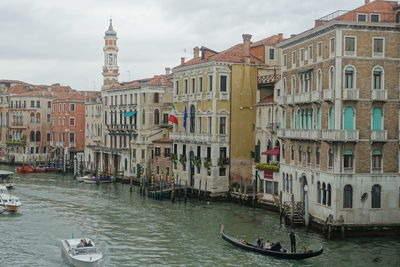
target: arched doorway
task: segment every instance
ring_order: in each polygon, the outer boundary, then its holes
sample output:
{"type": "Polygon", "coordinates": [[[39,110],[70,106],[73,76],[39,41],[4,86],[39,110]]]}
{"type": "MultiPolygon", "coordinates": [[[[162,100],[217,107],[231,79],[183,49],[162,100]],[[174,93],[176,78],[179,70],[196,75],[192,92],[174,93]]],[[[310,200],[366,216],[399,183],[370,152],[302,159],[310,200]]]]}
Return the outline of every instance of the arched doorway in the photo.
{"type": "Polygon", "coordinates": [[[301,191],[301,199],[303,204],[304,210],[304,215],[305,225],[308,226],[309,222],[309,215],[308,217],[309,211],[309,202],[308,191],[309,191],[307,179],[305,174],[303,173],[299,180],[300,180],[301,188],[300,193],[301,191]]]}

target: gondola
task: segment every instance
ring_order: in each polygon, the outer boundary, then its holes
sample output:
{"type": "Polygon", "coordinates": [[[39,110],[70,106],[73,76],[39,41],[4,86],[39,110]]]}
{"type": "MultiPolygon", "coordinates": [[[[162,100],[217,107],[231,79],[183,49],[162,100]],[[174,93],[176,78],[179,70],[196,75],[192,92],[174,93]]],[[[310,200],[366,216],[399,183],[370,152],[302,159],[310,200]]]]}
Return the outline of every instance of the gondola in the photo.
{"type": "Polygon", "coordinates": [[[294,253],[278,251],[274,251],[269,249],[263,248],[258,247],[243,240],[238,239],[230,236],[224,233],[223,224],[221,227],[221,232],[222,239],[232,244],[237,247],[250,251],[251,251],[262,254],[268,256],[273,256],[278,258],[287,259],[304,259],[313,257],[321,255],[323,252],[323,247],[317,250],[298,253],[294,253]]]}

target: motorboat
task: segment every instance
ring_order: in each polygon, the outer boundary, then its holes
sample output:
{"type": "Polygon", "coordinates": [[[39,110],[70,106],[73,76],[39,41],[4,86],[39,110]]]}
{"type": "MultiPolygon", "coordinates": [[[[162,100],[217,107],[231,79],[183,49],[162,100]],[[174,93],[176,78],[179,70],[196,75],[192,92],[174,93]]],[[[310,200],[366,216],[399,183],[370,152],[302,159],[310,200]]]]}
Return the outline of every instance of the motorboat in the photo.
{"type": "Polygon", "coordinates": [[[102,252],[97,249],[94,243],[91,239],[87,238],[80,238],[76,239],[69,239],[61,240],[62,253],[69,263],[77,267],[82,267],[99,266],[99,262],[101,261],[103,256],[102,252]],[[82,239],[86,240],[87,242],[92,244],[92,246],[84,246],[80,247],[79,245],[82,239]]]}
{"type": "Polygon", "coordinates": [[[16,185],[17,184],[13,183],[13,177],[14,173],[13,172],[0,170],[0,184],[4,186],[8,189],[11,189],[15,187],[16,185]]]}
{"type": "Polygon", "coordinates": [[[21,205],[21,204],[20,200],[16,197],[10,194],[9,193],[7,189],[4,185],[0,185],[0,207],[3,207],[5,211],[12,212],[16,212],[21,205]]]}
{"type": "Polygon", "coordinates": [[[90,175],[86,175],[84,176],[76,177],[76,180],[79,182],[84,182],[86,180],[92,179],[92,176],[90,175]]]}
{"type": "Polygon", "coordinates": [[[19,167],[16,169],[17,173],[26,173],[43,172],[56,172],[60,170],[60,169],[53,166],[38,166],[36,167],[28,165],[24,165],[24,166],[19,167]]]}
{"type": "Polygon", "coordinates": [[[93,184],[110,183],[115,182],[115,178],[114,177],[106,176],[101,176],[97,177],[93,176],[91,176],[86,179],[83,179],[83,181],[84,183],[93,184]]]}

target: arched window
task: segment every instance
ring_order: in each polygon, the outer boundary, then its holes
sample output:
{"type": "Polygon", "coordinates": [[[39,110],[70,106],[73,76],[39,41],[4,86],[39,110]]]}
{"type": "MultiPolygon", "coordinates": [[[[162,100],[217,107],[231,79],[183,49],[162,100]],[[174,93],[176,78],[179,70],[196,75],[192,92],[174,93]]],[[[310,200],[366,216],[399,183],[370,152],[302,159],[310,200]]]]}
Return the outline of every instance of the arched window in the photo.
{"type": "Polygon", "coordinates": [[[286,192],[289,192],[289,176],[290,175],[286,174],[286,192]]]}
{"type": "Polygon", "coordinates": [[[159,103],[159,93],[154,93],[154,103],[159,103]]]}
{"type": "Polygon", "coordinates": [[[293,178],[291,174],[290,177],[290,193],[293,193],[293,178]]]}
{"type": "Polygon", "coordinates": [[[317,110],[317,127],[315,128],[320,129],[321,129],[321,110],[319,107],[317,110]]]}
{"type": "Polygon", "coordinates": [[[33,123],[35,122],[35,114],[34,113],[30,113],[30,122],[33,123]]]}
{"type": "Polygon", "coordinates": [[[297,114],[297,128],[300,129],[301,129],[302,125],[302,120],[301,111],[302,110],[298,109],[297,114]]]}
{"type": "Polygon", "coordinates": [[[293,74],[292,78],[292,82],[291,87],[292,91],[291,94],[294,94],[296,91],[296,78],[293,74]]]}
{"type": "Polygon", "coordinates": [[[379,107],[374,107],[372,113],[372,122],[373,120],[372,126],[372,130],[378,131],[383,129],[382,111],[383,110],[379,107]]]}
{"type": "Polygon", "coordinates": [[[371,199],[371,208],[381,208],[381,186],[377,184],[376,184],[372,186],[371,199]]]}
{"type": "Polygon", "coordinates": [[[331,206],[331,186],[332,185],[328,184],[327,189],[327,205],[330,206],[331,206]]]}
{"type": "Polygon", "coordinates": [[[353,190],[351,185],[347,185],[344,187],[343,200],[343,208],[352,208],[353,200],[353,190]]]}
{"type": "Polygon", "coordinates": [[[316,150],[316,166],[319,167],[320,165],[320,147],[317,147],[316,150]]]}
{"type": "Polygon", "coordinates": [[[317,91],[321,91],[322,89],[322,71],[319,69],[317,73],[317,83],[316,88],[317,86],[317,91]]]}
{"type": "Polygon", "coordinates": [[[157,125],[159,124],[159,111],[160,110],[156,109],[154,111],[154,124],[157,125]]]}
{"type": "Polygon", "coordinates": [[[282,112],[282,128],[285,129],[286,127],[286,112],[284,109],[282,112]]]}
{"type": "Polygon", "coordinates": [[[317,185],[317,203],[321,204],[321,184],[318,180],[317,185]]]}
{"type": "Polygon", "coordinates": [[[334,129],[334,108],[332,107],[330,107],[328,113],[328,129],[334,129]]]}
{"type": "Polygon", "coordinates": [[[128,161],[125,157],[124,166],[125,171],[129,170],[128,169],[128,161]]]}
{"type": "Polygon", "coordinates": [[[282,144],[281,150],[282,158],[283,159],[285,159],[285,144],[282,144]]]}
{"type": "Polygon", "coordinates": [[[328,168],[333,168],[334,162],[333,164],[334,158],[334,154],[332,149],[329,149],[328,154],[328,168]]]}
{"type": "Polygon", "coordinates": [[[383,89],[383,69],[380,67],[375,67],[373,70],[373,89],[377,89],[378,90],[383,89]]]}
{"type": "Polygon", "coordinates": [[[30,142],[35,142],[35,133],[36,132],[32,131],[30,133],[30,142]]]}
{"type": "MultiPolygon", "coordinates": [[[[193,133],[195,132],[195,119],[196,109],[194,105],[191,105],[190,110],[190,132],[193,133]]],[[[220,119],[221,121],[221,116],[220,119]]]]}
{"type": "Polygon", "coordinates": [[[40,142],[41,140],[41,135],[40,131],[37,131],[36,134],[36,142],[40,142]]]}
{"type": "Polygon", "coordinates": [[[145,118],[146,118],[145,114],[145,110],[143,108],[142,113],[142,123],[144,126],[145,122],[145,118]]]}
{"type": "Polygon", "coordinates": [[[345,88],[349,89],[354,88],[354,68],[350,66],[349,66],[345,68],[345,88]]]}
{"type": "Polygon", "coordinates": [[[286,186],[285,179],[285,173],[283,173],[283,177],[282,186],[283,189],[281,190],[285,191],[285,184],[286,186]]]}
{"type": "Polygon", "coordinates": [[[36,123],[40,123],[41,117],[40,113],[37,113],[36,116],[36,123]]]}
{"type": "Polygon", "coordinates": [[[344,151],[343,160],[343,165],[344,169],[352,170],[353,168],[353,161],[354,157],[353,154],[353,150],[349,149],[344,151]]]}
{"type": "Polygon", "coordinates": [[[291,153],[290,158],[291,156],[291,161],[294,161],[294,145],[291,145],[291,153]]]}
{"type": "Polygon", "coordinates": [[[324,182],[322,185],[322,204],[325,205],[326,205],[327,201],[326,203],[327,197],[327,195],[326,186],[324,182]]]}
{"type": "Polygon", "coordinates": [[[344,112],[344,121],[343,125],[345,130],[353,130],[354,128],[354,112],[353,107],[349,106],[346,106],[344,112]]]}
{"type": "Polygon", "coordinates": [[[301,165],[302,159],[302,146],[300,145],[298,149],[298,156],[299,162],[301,165]]]}
{"type": "Polygon", "coordinates": [[[330,89],[334,89],[335,87],[335,70],[333,66],[330,68],[329,75],[329,87],[330,89]]]}

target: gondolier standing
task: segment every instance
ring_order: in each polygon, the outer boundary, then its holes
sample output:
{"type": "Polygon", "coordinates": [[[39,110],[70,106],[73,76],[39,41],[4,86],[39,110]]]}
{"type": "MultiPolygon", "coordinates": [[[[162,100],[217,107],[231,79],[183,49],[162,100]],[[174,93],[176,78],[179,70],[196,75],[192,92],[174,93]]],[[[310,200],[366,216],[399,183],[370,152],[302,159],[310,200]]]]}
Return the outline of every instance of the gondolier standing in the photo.
{"type": "Polygon", "coordinates": [[[296,253],[296,235],[293,230],[292,230],[289,235],[290,239],[291,247],[291,251],[292,253],[296,253]]]}

